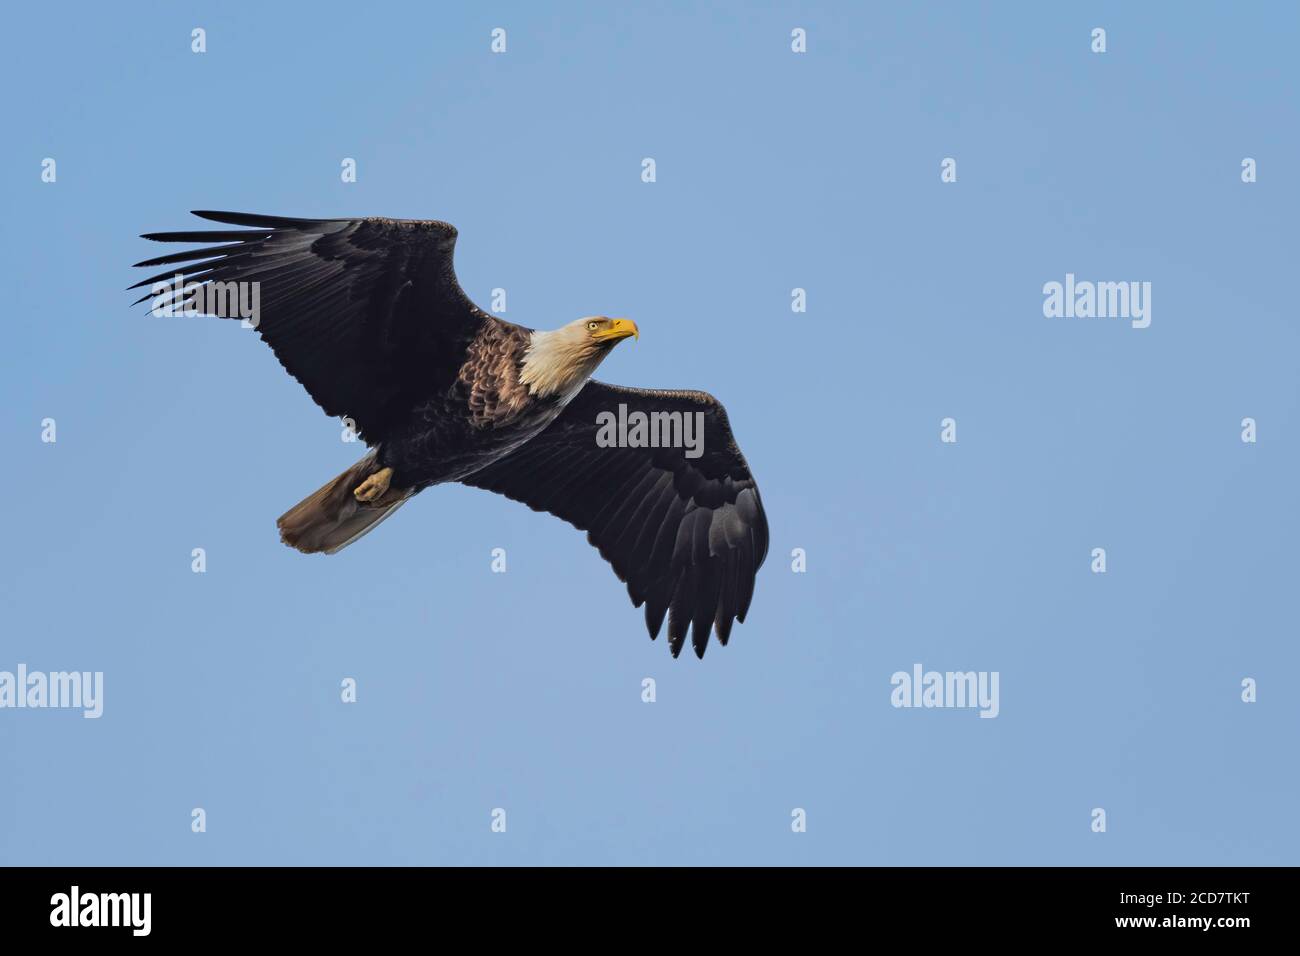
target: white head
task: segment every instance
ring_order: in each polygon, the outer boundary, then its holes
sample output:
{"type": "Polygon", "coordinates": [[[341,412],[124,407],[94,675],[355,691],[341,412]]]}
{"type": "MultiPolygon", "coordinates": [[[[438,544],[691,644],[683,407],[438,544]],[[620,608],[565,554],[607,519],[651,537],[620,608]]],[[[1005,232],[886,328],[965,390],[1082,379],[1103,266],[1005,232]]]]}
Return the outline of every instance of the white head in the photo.
{"type": "Polygon", "coordinates": [[[533,332],[522,365],[520,381],[527,386],[530,394],[537,397],[560,396],[562,401],[567,401],[583,387],[605,357],[620,340],[640,335],[636,324],[627,318],[584,317],[555,330],[533,332]]]}

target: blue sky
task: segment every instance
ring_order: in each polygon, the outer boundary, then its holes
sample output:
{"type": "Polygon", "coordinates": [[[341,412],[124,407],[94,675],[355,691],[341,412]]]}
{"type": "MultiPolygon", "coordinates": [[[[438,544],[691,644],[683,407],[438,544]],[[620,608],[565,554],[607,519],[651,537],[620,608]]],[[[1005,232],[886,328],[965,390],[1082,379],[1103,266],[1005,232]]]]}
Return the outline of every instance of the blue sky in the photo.
{"type": "Polygon", "coordinates": [[[748,4],[617,9],[607,4],[154,4],[10,8],[0,44],[7,97],[0,243],[11,298],[0,388],[5,544],[0,551],[0,669],[103,671],[105,713],[0,709],[0,864],[1295,864],[1299,855],[1295,587],[1300,424],[1294,308],[1297,7],[1289,4],[748,4]],[[511,321],[550,328],[589,313],[632,316],[643,333],[604,363],[602,379],[640,386],[705,388],[722,399],[763,492],[773,536],[749,620],[701,662],[650,641],[622,586],[577,530],[507,500],[459,486],[430,489],[357,546],[328,559],[281,547],[274,518],[359,456],[260,342],[231,322],[153,318],[129,305],[130,263],[162,251],[137,233],[192,227],[194,207],[301,216],[384,215],[455,222],[459,280],[482,306],[505,287],[511,321]],[[1152,324],[1044,317],[1042,286],[1066,277],[1152,283],[1152,324]],[[891,707],[891,675],[913,667],[1000,673],[1000,713],[891,707]],[[507,29],[507,53],[488,51],[493,27],[507,29]],[[807,29],[808,53],[790,52],[792,28],[807,29]],[[342,158],[357,159],[358,182],[340,182],[342,158]],[[190,52],[192,28],[207,30],[207,53],[190,52]],[[340,702],[342,678],[357,680],[357,703],[340,702]],[[1092,28],[1107,29],[1107,52],[1090,52],[1092,28]],[[1242,158],[1257,160],[1258,182],[1241,182],[1242,158]],[[794,287],[807,289],[807,313],[790,311],[794,287]],[[957,182],[939,181],[944,157],[957,160],[957,182]],[[508,573],[490,572],[496,547],[507,549],[508,573]],[[1242,679],[1258,681],[1258,702],[1241,701],[1242,679]],[[939,441],[945,417],[957,421],[957,443],[939,441]],[[1090,571],[1095,547],[1107,549],[1107,573],[1090,571]],[[492,809],[507,810],[507,832],[490,831],[492,809]],[[657,182],[641,182],[642,158],[656,159],[657,182]],[[40,441],[44,418],[57,420],[57,443],[40,441]],[[57,182],[41,182],[43,158],[57,160],[57,182]],[[193,808],[206,810],[207,832],[190,832],[193,808]]]}

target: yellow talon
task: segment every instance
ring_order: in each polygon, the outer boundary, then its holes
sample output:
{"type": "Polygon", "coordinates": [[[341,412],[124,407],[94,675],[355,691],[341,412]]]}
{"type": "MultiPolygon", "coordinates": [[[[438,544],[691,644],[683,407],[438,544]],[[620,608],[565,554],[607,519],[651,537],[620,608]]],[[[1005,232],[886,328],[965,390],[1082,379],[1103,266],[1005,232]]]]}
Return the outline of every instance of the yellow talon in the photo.
{"type": "Polygon", "coordinates": [[[388,491],[393,471],[391,467],[386,467],[372,475],[354,489],[354,497],[360,502],[366,503],[374,501],[382,497],[388,491]]]}

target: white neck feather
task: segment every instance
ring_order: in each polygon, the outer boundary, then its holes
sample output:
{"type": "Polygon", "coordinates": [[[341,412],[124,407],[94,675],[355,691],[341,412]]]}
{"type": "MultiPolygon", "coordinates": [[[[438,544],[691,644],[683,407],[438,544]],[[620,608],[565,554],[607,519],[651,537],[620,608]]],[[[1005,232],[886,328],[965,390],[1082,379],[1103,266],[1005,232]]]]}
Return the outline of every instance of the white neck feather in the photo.
{"type": "Polygon", "coordinates": [[[604,356],[604,350],[594,345],[585,334],[575,334],[571,327],[566,326],[552,331],[533,331],[521,368],[520,381],[528,387],[530,394],[542,398],[558,395],[566,403],[584,386],[604,356]]]}

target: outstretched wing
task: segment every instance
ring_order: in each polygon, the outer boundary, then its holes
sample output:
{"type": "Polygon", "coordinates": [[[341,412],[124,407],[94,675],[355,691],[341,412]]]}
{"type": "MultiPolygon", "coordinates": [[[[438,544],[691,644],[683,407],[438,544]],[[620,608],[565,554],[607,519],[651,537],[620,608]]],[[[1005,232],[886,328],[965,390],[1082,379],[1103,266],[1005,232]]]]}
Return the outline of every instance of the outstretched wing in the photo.
{"type": "Polygon", "coordinates": [[[156,307],[180,309],[196,304],[204,315],[215,296],[203,293],[197,304],[192,282],[216,290],[212,283],[246,284],[221,287],[231,304],[219,315],[238,318],[233,297],[258,306],[253,322],[285,368],[329,415],[350,417],[370,445],[380,441],[420,400],[450,384],[465,357],[466,348],[484,324],[500,321],[476,308],[457,283],[452,263],[457,230],[445,222],[375,218],[311,220],[223,212],[195,211],[202,218],[248,229],[151,233],[142,238],[166,242],[202,243],[206,246],[141,261],[138,266],[169,266],[130,288],[151,286],[156,307]]]}
{"type": "Polygon", "coordinates": [[[630,389],[591,381],[546,430],[513,453],[463,480],[466,484],[496,492],[562,518],[588,533],[588,538],[626,584],[634,606],[646,605],[646,623],[652,639],[657,637],[667,612],[669,645],[673,656],[677,656],[691,627],[693,650],[702,658],[711,627],[725,646],[735,619],[743,622],[751,601],[756,573],[768,548],[768,526],[756,484],[733,437],[722,404],[704,392],[630,389]],[[703,423],[701,455],[689,458],[685,447],[601,447],[597,442],[602,412],[620,416],[620,405],[625,406],[625,421],[635,421],[631,413],[681,413],[703,423]]]}

